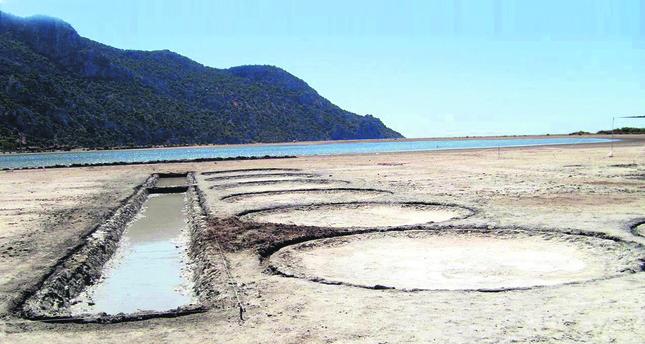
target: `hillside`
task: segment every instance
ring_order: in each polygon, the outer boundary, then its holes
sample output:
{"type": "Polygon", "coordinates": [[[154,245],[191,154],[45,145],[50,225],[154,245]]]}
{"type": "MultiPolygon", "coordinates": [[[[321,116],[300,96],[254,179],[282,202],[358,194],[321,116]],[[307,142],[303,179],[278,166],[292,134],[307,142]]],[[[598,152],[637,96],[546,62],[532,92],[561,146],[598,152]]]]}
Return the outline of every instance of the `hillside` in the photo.
{"type": "Polygon", "coordinates": [[[271,66],[244,66],[225,69],[210,68],[170,51],[137,51],[116,49],[82,37],[68,24],[58,19],[41,16],[23,18],[0,12],[0,140],[5,148],[32,146],[44,147],[59,146],[91,147],[136,145],[274,142],[298,140],[326,140],[400,138],[400,134],[388,128],[378,119],[370,115],[362,116],[345,111],[321,96],[303,81],[279,68],[271,66]]]}

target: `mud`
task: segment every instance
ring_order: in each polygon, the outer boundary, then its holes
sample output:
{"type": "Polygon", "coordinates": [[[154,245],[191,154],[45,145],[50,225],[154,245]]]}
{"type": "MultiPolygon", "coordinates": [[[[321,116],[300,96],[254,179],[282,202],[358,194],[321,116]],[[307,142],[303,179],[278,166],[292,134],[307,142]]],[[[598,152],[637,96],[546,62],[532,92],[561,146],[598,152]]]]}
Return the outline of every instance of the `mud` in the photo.
{"type": "Polygon", "coordinates": [[[207,218],[208,226],[201,239],[204,244],[221,245],[221,249],[225,252],[236,252],[246,249],[253,249],[258,252],[260,257],[267,257],[276,250],[284,246],[303,241],[350,233],[349,230],[340,228],[325,228],[309,226],[301,226],[266,223],[245,222],[236,217],[228,218],[207,218]]]}
{"type": "Polygon", "coordinates": [[[348,203],[327,203],[303,206],[287,206],[245,211],[237,215],[244,221],[279,223],[297,225],[327,227],[375,228],[381,228],[416,225],[447,221],[453,219],[462,219],[474,215],[474,210],[455,205],[416,202],[396,203],[370,202],[352,202],[348,203]]]}
{"type": "Polygon", "coordinates": [[[159,179],[172,178],[183,178],[186,180],[191,173],[185,172],[187,173],[179,172],[165,172],[161,173],[155,173],[156,177],[157,175],[159,179]]]}
{"type": "Polygon", "coordinates": [[[165,186],[161,187],[151,187],[147,188],[149,194],[169,194],[186,192],[190,189],[189,188],[188,186],[165,186]]]}
{"type": "Polygon", "coordinates": [[[406,291],[437,290],[460,290],[499,291],[584,282],[592,280],[604,279],[641,271],[645,260],[645,247],[638,244],[599,238],[591,236],[541,232],[513,231],[484,231],[472,230],[403,231],[354,235],[309,241],[281,249],[270,257],[269,268],[283,276],[296,277],[327,284],[339,284],[374,289],[400,289],[406,291]]]}
{"type": "MultiPolygon", "coordinates": [[[[198,188],[193,186],[193,192],[188,193],[188,224],[191,235],[191,241],[189,253],[193,264],[192,268],[194,275],[194,291],[204,308],[228,308],[241,306],[235,300],[234,283],[227,273],[227,262],[220,243],[226,238],[222,232],[213,227],[212,222],[204,210],[208,208],[202,191],[198,188]]],[[[195,183],[194,176],[189,176],[189,183],[195,183]]]]}

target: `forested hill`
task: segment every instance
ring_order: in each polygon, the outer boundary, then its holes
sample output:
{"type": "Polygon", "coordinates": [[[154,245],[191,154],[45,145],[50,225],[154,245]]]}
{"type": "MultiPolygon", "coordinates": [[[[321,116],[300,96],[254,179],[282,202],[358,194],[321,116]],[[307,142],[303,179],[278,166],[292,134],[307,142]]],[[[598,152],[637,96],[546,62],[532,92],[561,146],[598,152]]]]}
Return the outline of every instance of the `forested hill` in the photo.
{"type": "Polygon", "coordinates": [[[400,134],[388,128],[378,119],[369,115],[362,116],[345,111],[322,97],[303,81],[279,68],[271,66],[244,66],[227,69],[210,68],[170,51],[137,51],[116,49],[82,37],[68,24],[58,19],[42,16],[23,18],[0,12],[0,141],[5,146],[77,146],[81,147],[174,144],[273,142],[300,140],[399,138],[400,134]]]}

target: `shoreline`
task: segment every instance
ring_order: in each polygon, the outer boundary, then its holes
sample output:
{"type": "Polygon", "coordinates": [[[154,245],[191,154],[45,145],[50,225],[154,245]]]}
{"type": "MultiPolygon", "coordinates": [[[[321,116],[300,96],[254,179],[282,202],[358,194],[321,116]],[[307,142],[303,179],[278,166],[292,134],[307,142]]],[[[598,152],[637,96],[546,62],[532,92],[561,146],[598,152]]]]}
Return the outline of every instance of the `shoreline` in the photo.
{"type": "MultiPolygon", "coordinates": [[[[56,164],[58,165],[44,166],[2,167],[0,171],[13,171],[49,168],[99,167],[104,166],[117,166],[177,163],[189,163],[268,159],[290,159],[308,156],[328,156],[337,155],[350,156],[359,155],[408,153],[421,152],[474,151],[505,148],[505,150],[512,149],[556,146],[563,147],[593,146],[604,145],[629,145],[645,143],[645,135],[623,135],[629,137],[614,138],[615,142],[563,143],[543,144],[490,147],[474,147],[462,148],[458,147],[415,150],[401,150],[363,153],[359,152],[328,154],[294,155],[274,156],[275,155],[201,158],[190,159],[137,161],[131,162],[121,161],[97,163],[76,163],[68,165],[56,164]]],[[[334,141],[314,141],[306,143],[300,143],[301,146],[308,146],[338,143],[368,143],[391,142],[428,142],[494,140],[535,139],[554,139],[573,138],[568,135],[554,136],[515,136],[476,138],[477,137],[444,139],[440,138],[422,139],[408,139],[400,140],[394,139],[372,140],[334,141]]],[[[216,146],[208,147],[204,146],[186,147],[172,147],[126,150],[129,151],[146,151],[167,149],[216,148],[226,147],[269,146],[278,146],[286,144],[243,144],[245,145],[216,146]]],[[[587,135],[579,139],[608,139],[603,135],[587,135]]],[[[49,154],[57,152],[34,153],[37,154],[49,154]]],[[[13,155],[30,155],[30,153],[13,155]]],[[[58,152],[59,153],[75,153],[73,152],[58,152]]],[[[88,151],[79,151],[83,153],[88,151]]]]}
{"type": "MultiPolygon", "coordinates": [[[[512,135],[490,136],[437,137],[421,138],[397,138],[375,139],[336,140],[320,141],[307,141],[285,142],[261,143],[223,144],[215,144],[195,145],[142,148],[133,148],[117,147],[106,150],[90,150],[86,148],[80,148],[69,150],[60,150],[41,152],[7,152],[1,154],[5,155],[24,155],[41,154],[64,153],[100,152],[109,151],[139,151],[181,149],[233,148],[238,147],[260,147],[283,146],[300,146],[321,145],[340,144],[363,143],[405,142],[442,141],[461,141],[519,139],[555,139],[568,138],[611,139],[611,135],[598,134],[582,135],[555,134],[553,135],[512,135]]],[[[620,140],[645,137],[645,134],[618,134],[613,137],[620,140]]]]}
{"type": "Polygon", "coordinates": [[[267,155],[258,157],[254,156],[247,157],[241,156],[226,158],[219,157],[213,158],[182,159],[178,160],[160,160],[146,161],[126,162],[122,161],[101,163],[90,163],[63,165],[57,165],[33,167],[3,168],[0,171],[8,171],[31,170],[43,169],[62,168],[91,167],[118,166],[136,165],[157,164],[182,163],[192,163],[215,162],[228,161],[251,160],[283,159],[292,159],[297,157],[295,156],[271,156],[267,155]]]}

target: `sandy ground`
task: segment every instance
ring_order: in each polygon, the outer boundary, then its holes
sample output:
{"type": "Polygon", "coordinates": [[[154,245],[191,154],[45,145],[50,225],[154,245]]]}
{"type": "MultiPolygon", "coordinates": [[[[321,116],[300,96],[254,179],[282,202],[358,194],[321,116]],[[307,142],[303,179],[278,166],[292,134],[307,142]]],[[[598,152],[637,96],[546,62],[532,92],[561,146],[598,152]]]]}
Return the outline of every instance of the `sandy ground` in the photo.
{"type": "Polygon", "coordinates": [[[406,231],[360,234],[349,236],[320,239],[285,247],[271,256],[269,263],[285,275],[330,283],[338,282],[343,284],[368,287],[377,286],[407,290],[503,290],[562,284],[612,277],[626,270],[640,269],[643,254],[642,247],[615,242],[611,240],[575,235],[554,236],[550,233],[516,231],[485,233],[473,231],[454,231],[445,229],[441,231],[406,231]]]}
{"type": "Polygon", "coordinates": [[[405,226],[447,221],[453,218],[464,217],[472,214],[473,212],[464,208],[437,205],[394,203],[349,203],[318,205],[302,206],[265,210],[241,216],[241,220],[265,223],[276,223],[291,224],[303,226],[347,227],[378,228],[382,227],[405,226]]]}
{"type": "MultiPolygon", "coordinates": [[[[237,308],[224,308],[178,318],[114,324],[49,324],[21,319],[9,312],[22,293],[28,290],[91,229],[152,173],[267,168],[298,168],[307,173],[349,183],[307,185],[316,188],[344,187],[387,190],[394,193],[377,197],[392,202],[435,202],[462,205],[479,211],[474,217],[444,222],[455,228],[513,227],[554,232],[579,230],[615,236],[626,242],[645,244],[645,238],[632,233],[628,226],[645,217],[645,152],[635,161],[645,141],[616,144],[614,158],[606,158],[610,145],[540,147],[481,150],[308,157],[294,159],[184,164],[149,165],[0,172],[0,342],[14,343],[159,342],[256,342],[279,343],[324,342],[395,343],[399,342],[476,343],[544,342],[645,343],[645,273],[625,273],[619,277],[538,288],[492,293],[458,290],[406,292],[399,290],[374,290],[342,285],[331,285],[270,274],[253,249],[225,253],[233,277],[246,308],[243,321],[238,320],[237,308]]],[[[212,188],[207,176],[198,175],[198,184],[205,193],[210,217],[224,218],[239,210],[260,209],[265,203],[223,201],[219,198],[235,193],[304,188],[302,182],[247,185],[230,188],[212,188]]],[[[598,254],[592,247],[572,254],[582,261],[598,254]]],[[[541,242],[535,249],[553,249],[541,242]]]]}
{"type": "Polygon", "coordinates": [[[371,190],[355,188],[328,188],[326,189],[312,189],[314,190],[301,189],[282,191],[251,192],[238,195],[227,196],[220,199],[226,202],[238,202],[251,203],[255,208],[259,204],[265,203],[269,206],[279,204],[293,205],[306,202],[321,203],[335,199],[340,199],[345,200],[355,198],[353,199],[365,200],[375,198],[379,196],[391,195],[391,193],[381,190],[371,190]]]}

